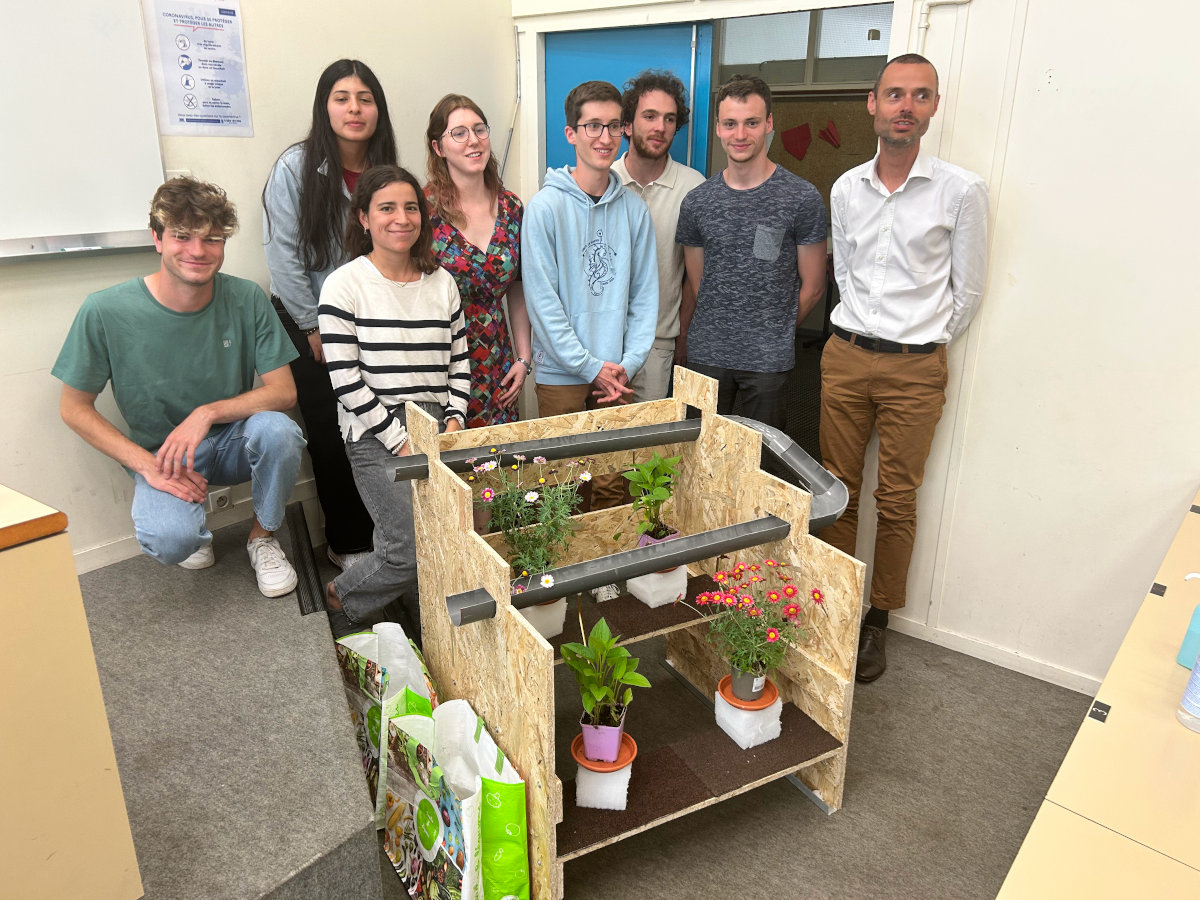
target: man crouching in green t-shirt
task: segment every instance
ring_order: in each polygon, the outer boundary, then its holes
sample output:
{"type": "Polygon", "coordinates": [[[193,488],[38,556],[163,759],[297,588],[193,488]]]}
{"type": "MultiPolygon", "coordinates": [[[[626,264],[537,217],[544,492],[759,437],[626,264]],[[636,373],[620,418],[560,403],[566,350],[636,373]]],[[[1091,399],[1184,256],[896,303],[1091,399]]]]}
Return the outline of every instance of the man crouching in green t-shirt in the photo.
{"type": "Polygon", "coordinates": [[[60,409],[63,420],[88,443],[124,466],[135,479],[132,519],[142,551],[164,563],[199,570],[215,562],[204,507],[208,486],[250,483],[255,515],[247,547],[260,591],[269,598],[291,592],[298,579],[275,537],[295,482],[305,442],[298,426],[282,412],[295,404],[296,392],[288,364],[297,355],[262,289],[252,282],[218,273],[224,259],[224,241],[238,229],[235,209],[221,188],[189,178],[175,178],[160,186],[151,202],[150,225],[161,260],[158,271],[88,296],[79,310],[52,372],[63,384],[60,409]],[[96,398],[110,380],[118,409],[130,428],[128,437],[95,409],[96,398]],[[263,385],[254,387],[256,372],[263,385]]]}

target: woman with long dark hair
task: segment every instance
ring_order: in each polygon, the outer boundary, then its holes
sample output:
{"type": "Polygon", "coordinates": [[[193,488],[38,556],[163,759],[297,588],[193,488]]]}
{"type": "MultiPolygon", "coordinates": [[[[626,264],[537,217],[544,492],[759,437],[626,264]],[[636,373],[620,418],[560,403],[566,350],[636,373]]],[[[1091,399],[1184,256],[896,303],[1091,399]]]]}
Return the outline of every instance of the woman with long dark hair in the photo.
{"type": "Polygon", "coordinates": [[[342,246],[352,192],[361,173],[373,165],[396,164],[397,150],[384,92],[374,73],[361,61],[341,58],[321,73],[315,92],[309,136],[285,150],[275,164],[263,192],[265,252],[270,273],[272,302],[300,356],[291,366],[307,436],[317,493],[325,517],[325,532],[330,560],[343,569],[371,547],[372,520],[357,493],[338,426],[337,405],[326,368],[317,322],[318,297],[326,277],[348,259],[342,246]]]}
{"type": "Polygon", "coordinates": [[[322,287],[319,311],[320,332],[330,377],[339,402],[338,415],[355,481],[374,522],[373,549],[326,586],[326,604],[332,610],[341,609],[353,625],[399,597],[405,632],[418,643],[421,639],[411,484],[395,481],[394,456],[410,454],[404,403],[410,400],[437,419],[446,431],[458,431],[464,424],[470,387],[470,367],[461,300],[453,278],[437,265],[432,250],[432,225],[420,185],[412,174],[397,166],[380,166],[363,173],[352,198],[344,246],[352,260],[332,273],[322,287]]]}
{"type": "Polygon", "coordinates": [[[454,277],[462,297],[472,364],[472,379],[467,428],[510,422],[517,419],[516,402],[528,373],[532,372],[530,325],[520,281],[520,231],[523,207],[516,195],[504,189],[490,141],[490,128],[481,109],[468,96],[448,93],[432,109],[427,129],[427,197],[431,206],[434,251],[440,265],[454,277]],[[503,301],[507,295],[509,317],[505,316],[503,301]]]}

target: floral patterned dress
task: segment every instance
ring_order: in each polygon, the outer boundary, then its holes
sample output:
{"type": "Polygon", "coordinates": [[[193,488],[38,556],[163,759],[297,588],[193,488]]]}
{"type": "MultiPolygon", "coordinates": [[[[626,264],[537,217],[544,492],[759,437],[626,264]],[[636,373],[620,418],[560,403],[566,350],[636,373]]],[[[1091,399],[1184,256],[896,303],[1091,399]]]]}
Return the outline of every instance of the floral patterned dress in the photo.
{"type": "Polygon", "coordinates": [[[520,279],[520,247],[519,238],[523,207],[517,195],[505,190],[499,195],[497,218],[489,246],[485,250],[475,246],[454,226],[433,215],[433,249],[439,264],[452,275],[460,291],[466,323],[472,376],[466,427],[471,428],[517,421],[516,404],[504,409],[497,398],[503,391],[501,380],[515,361],[502,299],[513,282],[520,279]]]}

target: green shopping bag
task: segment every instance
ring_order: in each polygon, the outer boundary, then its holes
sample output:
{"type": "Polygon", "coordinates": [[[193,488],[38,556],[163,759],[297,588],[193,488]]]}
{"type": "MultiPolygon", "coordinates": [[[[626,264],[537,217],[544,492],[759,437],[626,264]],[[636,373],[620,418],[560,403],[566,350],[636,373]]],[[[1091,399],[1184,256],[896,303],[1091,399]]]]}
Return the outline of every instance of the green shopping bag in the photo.
{"type": "Polygon", "coordinates": [[[393,719],[389,728],[384,847],[411,896],[418,898],[468,900],[528,900],[530,895],[524,783],[487,732],[484,724],[466,701],[454,700],[438,705],[431,718],[409,716],[393,719]]]}
{"type": "Polygon", "coordinates": [[[376,631],[353,634],[340,639],[335,646],[344,688],[370,794],[375,806],[377,827],[383,828],[384,797],[378,785],[386,783],[386,754],[381,752],[387,741],[387,723],[396,716],[415,715],[429,717],[437,701],[436,690],[419,653],[395,623],[382,623],[376,631]]]}

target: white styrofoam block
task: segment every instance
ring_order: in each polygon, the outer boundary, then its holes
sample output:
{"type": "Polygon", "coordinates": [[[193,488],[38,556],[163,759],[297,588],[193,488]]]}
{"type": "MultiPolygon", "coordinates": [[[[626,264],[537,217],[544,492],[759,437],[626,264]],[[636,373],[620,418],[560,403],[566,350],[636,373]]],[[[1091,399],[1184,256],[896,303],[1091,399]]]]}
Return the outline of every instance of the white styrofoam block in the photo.
{"type": "Polygon", "coordinates": [[[543,637],[550,638],[561,634],[564,628],[567,605],[567,599],[563,597],[551,604],[530,607],[519,611],[543,637]]]}
{"type": "Polygon", "coordinates": [[[651,609],[671,603],[686,596],[687,584],[687,567],[681,565],[667,573],[654,573],[629,579],[626,584],[627,590],[651,609]]]}
{"type": "Polygon", "coordinates": [[[576,779],[576,805],[582,807],[617,810],[626,809],[628,788],[632,770],[632,763],[615,772],[605,773],[595,772],[579,764],[576,779]]]}
{"type": "Polygon", "coordinates": [[[778,697],[771,705],[761,710],[743,710],[730,705],[718,691],[715,695],[715,713],[717,725],[742,749],[748,749],[779,737],[781,733],[781,720],[782,698],[778,697]]]}

